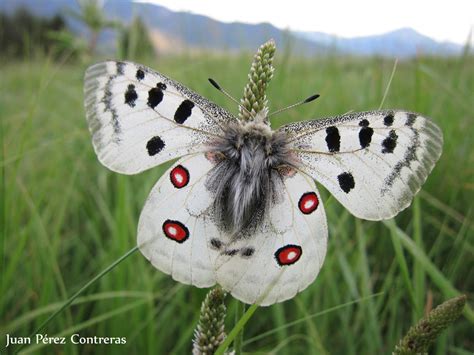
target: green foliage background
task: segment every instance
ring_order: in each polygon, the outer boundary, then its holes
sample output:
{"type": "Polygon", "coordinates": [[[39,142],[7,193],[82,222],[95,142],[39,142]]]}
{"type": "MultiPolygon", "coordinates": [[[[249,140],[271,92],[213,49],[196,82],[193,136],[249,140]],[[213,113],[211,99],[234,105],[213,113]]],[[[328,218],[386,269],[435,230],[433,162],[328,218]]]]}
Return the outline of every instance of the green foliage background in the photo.
{"type": "MultiPolygon", "coordinates": [[[[245,328],[244,353],[306,354],[310,353],[353,354],[390,353],[401,336],[429,308],[458,293],[472,294],[474,288],[473,261],[474,245],[473,234],[474,167],[473,126],[474,60],[471,55],[457,58],[417,58],[399,63],[383,108],[402,108],[422,113],[441,125],[445,137],[444,152],[432,174],[411,207],[389,222],[367,222],[354,218],[324,190],[323,195],[329,222],[329,249],[321,273],[311,286],[292,300],[269,307],[259,308],[245,328]]],[[[0,320],[0,348],[4,345],[5,335],[27,336],[69,296],[99,272],[136,245],[136,227],[140,211],[151,188],[169,164],[158,167],[136,176],[122,176],[109,171],[96,160],[84,115],[82,89],[85,67],[101,59],[90,59],[85,63],[58,63],[40,55],[16,62],[3,62],[0,68],[0,105],[2,153],[0,157],[2,216],[2,246],[0,320]]],[[[193,332],[206,291],[177,283],[152,267],[140,253],[135,253],[91,288],[72,306],[51,322],[45,331],[48,335],[127,336],[127,345],[44,346],[34,345],[23,349],[36,354],[64,353],[69,354],[190,353],[193,332]]],[[[390,59],[325,57],[314,59],[299,59],[277,49],[274,77],[268,91],[270,108],[274,109],[291,104],[316,92],[322,95],[317,101],[272,118],[273,128],[292,121],[379,108],[394,62],[390,59]]],[[[212,77],[237,98],[242,95],[252,55],[184,55],[177,57],[163,57],[143,63],[177,80],[237,114],[236,106],[208,84],[207,78],[212,77]]],[[[474,351],[472,336],[474,313],[468,306],[463,317],[443,334],[433,349],[434,354],[467,354],[474,351]]],[[[231,316],[237,303],[229,296],[227,303],[231,316]]],[[[227,329],[234,325],[234,317],[228,316],[227,329]]]]}

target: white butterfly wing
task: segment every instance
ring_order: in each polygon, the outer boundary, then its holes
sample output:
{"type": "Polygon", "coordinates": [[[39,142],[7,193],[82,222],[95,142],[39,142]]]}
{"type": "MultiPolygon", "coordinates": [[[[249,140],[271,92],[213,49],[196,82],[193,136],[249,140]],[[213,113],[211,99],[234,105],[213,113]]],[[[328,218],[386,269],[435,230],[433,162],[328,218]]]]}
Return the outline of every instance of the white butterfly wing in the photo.
{"type": "Polygon", "coordinates": [[[200,152],[209,140],[221,133],[220,126],[235,119],[230,113],[178,83],[144,66],[129,62],[108,61],[96,64],[86,70],[84,90],[86,115],[93,138],[93,145],[100,161],[108,168],[119,173],[132,174],[140,172],[169,160],[192,153],[200,152]]]}
{"type": "Polygon", "coordinates": [[[291,177],[283,179],[281,199],[274,204],[267,219],[257,229],[256,233],[228,244],[218,258],[216,266],[217,282],[237,299],[250,304],[257,302],[264,306],[289,299],[298,293],[302,291],[314,281],[323,263],[326,252],[328,231],[324,209],[314,182],[311,178],[300,173],[296,173],[291,177]]]}
{"type": "Polygon", "coordinates": [[[171,275],[175,280],[200,287],[209,287],[215,284],[216,280],[214,266],[218,251],[209,247],[211,238],[219,238],[219,232],[209,214],[209,209],[213,201],[205,186],[205,179],[212,166],[202,153],[189,157],[183,157],[166,172],[155,185],[150,194],[140,215],[138,231],[138,246],[147,259],[157,268],[163,272],[171,275]]]}
{"type": "Polygon", "coordinates": [[[409,206],[414,196],[419,190],[441,155],[443,140],[439,127],[429,119],[410,112],[384,110],[349,114],[337,117],[293,123],[279,128],[288,134],[291,149],[301,162],[301,169],[326,187],[351,213],[360,218],[371,220],[379,220],[393,217],[400,211],[409,206]]]}
{"type": "Polygon", "coordinates": [[[213,165],[202,153],[191,157],[182,158],[164,174],[154,187],[141,214],[138,229],[138,244],[141,251],[156,268],[172,276],[175,280],[200,287],[210,287],[217,282],[239,300],[248,303],[260,302],[263,306],[286,300],[303,290],[315,279],[324,260],[328,233],[324,209],[313,181],[310,177],[297,173],[283,180],[280,198],[276,201],[264,222],[259,226],[254,234],[233,241],[229,235],[219,229],[213,216],[213,198],[206,186],[206,178],[213,165]]]}

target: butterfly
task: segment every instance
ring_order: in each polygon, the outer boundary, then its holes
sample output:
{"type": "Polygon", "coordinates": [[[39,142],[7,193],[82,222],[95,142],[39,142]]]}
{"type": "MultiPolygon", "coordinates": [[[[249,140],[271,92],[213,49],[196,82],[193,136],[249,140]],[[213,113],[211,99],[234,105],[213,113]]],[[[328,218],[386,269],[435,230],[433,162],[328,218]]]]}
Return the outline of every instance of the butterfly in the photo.
{"type": "Polygon", "coordinates": [[[441,131],[433,121],[416,113],[399,110],[383,110],[363,112],[287,124],[276,130],[271,129],[266,110],[258,113],[248,121],[244,121],[177,82],[142,65],[129,62],[106,61],[89,67],[85,75],[85,110],[94,148],[100,162],[109,169],[122,174],[136,174],[168,161],[178,159],[164,174],[153,188],[140,215],[137,236],[139,249],[153,266],[180,282],[201,287],[211,287],[217,283],[239,300],[251,304],[269,305],[289,299],[309,286],[315,279],[323,263],[327,248],[328,228],[322,200],[315,183],[320,183],[346,208],[355,216],[367,220],[389,219],[408,206],[441,155],[443,140],[441,131]]]}

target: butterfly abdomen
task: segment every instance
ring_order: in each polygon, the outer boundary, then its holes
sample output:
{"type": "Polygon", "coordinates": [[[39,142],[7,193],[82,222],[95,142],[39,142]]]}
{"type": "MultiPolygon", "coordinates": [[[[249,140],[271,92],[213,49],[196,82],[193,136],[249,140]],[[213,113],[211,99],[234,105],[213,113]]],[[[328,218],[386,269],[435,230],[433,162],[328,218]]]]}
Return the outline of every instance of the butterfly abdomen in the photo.
{"type": "Polygon", "coordinates": [[[209,174],[207,185],[215,197],[214,208],[217,221],[221,228],[235,235],[249,228],[255,227],[261,223],[271,203],[278,199],[281,184],[280,167],[295,167],[295,161],[291,158],[286,140],[286,135],[280,132],[273,132],[265,125],[253,124],[244,125],[230,125],[222,138],[217,139],[210,144],[210,152],[220,157],[215,162],[215,166],[209,174]]]}

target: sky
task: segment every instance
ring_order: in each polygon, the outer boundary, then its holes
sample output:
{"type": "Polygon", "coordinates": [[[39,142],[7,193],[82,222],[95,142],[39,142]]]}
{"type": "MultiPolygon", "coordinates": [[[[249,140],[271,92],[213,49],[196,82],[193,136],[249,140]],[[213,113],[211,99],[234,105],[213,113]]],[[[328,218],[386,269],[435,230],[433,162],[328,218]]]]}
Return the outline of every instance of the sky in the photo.
{"type": "Polygon", "coordinates": [[[242,0],[234,1],[212,0],[140,0],[140,2],[149,2],[159,4],[176,11],[187,11],[208,16],[221,21],[228,22],[236,21],[250,23],[269,22],[280,28],[287,28],[294,30],[323,32],[343,37],[354,37],[385,33],[403,27],[410,27],[423,34],[440,41],[450,41],[461,44],[465,43],[471,30],[474,30],[474,0],[403,0],[391,1],[355,0],[351,1],[333,0],[318,1],[312,0],[271,1],[267,0],[242,0]]]}

